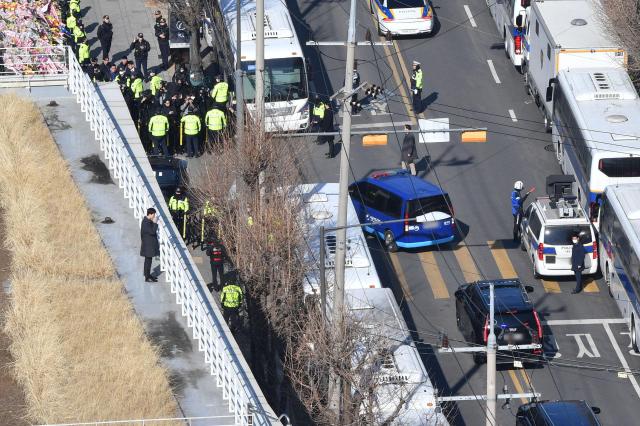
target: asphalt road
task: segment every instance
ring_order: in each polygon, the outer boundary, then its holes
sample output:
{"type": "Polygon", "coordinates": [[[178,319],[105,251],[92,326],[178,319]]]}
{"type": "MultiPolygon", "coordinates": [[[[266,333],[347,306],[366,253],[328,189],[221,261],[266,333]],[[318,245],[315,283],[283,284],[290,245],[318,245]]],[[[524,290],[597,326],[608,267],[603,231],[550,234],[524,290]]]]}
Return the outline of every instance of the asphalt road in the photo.
{"type": "MultiPolygon", "coordinates": [[[[553,152],[545,149],[551,142],[535,106],[525,92],[522,78],[506,59],[499,34],[483,0],[470,0],[466,3],[476,25],[471,24],[462,1],[436,2],[437,32],[429,37],[396,40],[392,47],[359,47],[356,54],[362,81],[383,85],[390,99],[376,108],[374,116],[367,110],[352,120],[358,130],[371,128],[391,130],[416,119],[409,110],[408,73],[413,59],[420,61],[424,69],[426,118],[448,118],[452,127],[488,127],[487,143],[461,143],[458,134],[452,134],[449,143],[418,144],[420,177],[442,185],[451,195],[461,233],[460,242],[426,251],[387,254],[376,240],[369,240],[381,277],[394,289],[417,340],[426,365],[442,395],[484,394],[485,370],[474,365],[469,355],[434,354],[437,332],[446,331],[453,345],[463,338],[456,328],[454,292],[461,283],[481,278],[517,277],[536,288],[531,296],[546,325],[545,349],[551,364],[522,369],[499,367],[497,387],[507,386],[509,392],[539,391],[544,399],[582,399],[602,409],[600,419],[604,425],[632,424],[637,416],[640,389],[634,377],[618,374],[625,368],[640,369],[640,357],[630,354],[628,332],[602,280],[592,281],[581,295],[570,295],[575,282],[564,280],[534,280],[529,259],[511,241],[510,191],[515,180],[524,180],[526,187],[536,186],[541,196],[546,175],[561,173],[553,152]],[[488,61],[492,61],[496,75],[491,72],[488,61]]],[[[300,40],[341,41],[346,39],[349,0],[287,0],[300,40]]],[[[333,94],[344,82],[344,47],[308,47],[305,52],[312,62],[314,90],[322,94],[333,94]]],[[[392,133],[386,146],[364,147],[359,138],[353,137],[350,159],[353,179],[361,178],[372,171],[398,167],[400,148],[392,133]]],[[[311,152],[305,163],[308,182],[338,181],[339,159],[324,159],[325,148],[308,140],[292,139],[285,143],[307,143],[311,152]]],[[[485,423],[482,403],[463,402],[446,407],[453,424],[477,425],[485,423]]],[[[366,0],[358,5],[358,39],[364,41],[367,28],[377,38],[366,0]]],[[[498,405],[497,425],[515,424],[516,408],[524,401],[514,400],[509,408],[498,405]]]]}

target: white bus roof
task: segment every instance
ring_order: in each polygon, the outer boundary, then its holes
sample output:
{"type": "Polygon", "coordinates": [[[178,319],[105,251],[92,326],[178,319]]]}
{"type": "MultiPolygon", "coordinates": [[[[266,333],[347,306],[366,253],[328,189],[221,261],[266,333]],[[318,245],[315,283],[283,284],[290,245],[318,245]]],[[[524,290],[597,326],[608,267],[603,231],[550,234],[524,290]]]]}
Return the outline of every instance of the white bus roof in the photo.
{"type": "MultiPolygon", "coordinates": [[[[265,59],[296,57],[303,57],[303,51],[297,38],[291,17],[283,0],[264,0],[265,8],[265,59]]],[[[256,23],[255,16],[257,2],[242,0],[241,11],[241,18],[242,40],[241,47],[242,61],[255,61],[256,57],[256,23]]],[[[236,36],[237,32],[236,11],[236,0],[221,0],[220,4],[229,36],[232,44],[231,48],[236,56],[236,36]]]]}
{"type": "Polygon", "coordinates": [[[346,291],[346,302],[353,317],[382,339],[383,344],[389,351],[389,355],[383,359],[376,378],[378,383],[384,383],[377,392],[377,403],[381,422],[394,412],[401,396],[411,395],[407,400],[397,418],[392,424],[431,425],[448,425],[445,417],[436,410],[436,393],[411,335],[402,316],[391,289],[381,288],[377,289],[353,289],[346,291]]]}
{"type": "Polygon", "coordinates": [[[576,49],[584,48],[586,49],[615,48],[621,47],[608,35],[608,28],[599,5],[589,0],[554,0],[552,1],[533,1],[533,7],[538,9],[544,18],[543,24],[557,45],[553,47],[576,49]]]}
{"type": "MultiPolygon", "coordinates": [[[[337,183],[302,184],[301,192],[304,200],[304,221],[308,232],[307,237],[307,259],[314,267],[307,275],[306,293],[319,293],[320,284],[318,267],[320,251],[320,227],[331,228],[337,226],[339,187],[337,183]]],[[[378,288],[382,286],[372,259],[361,226],[346,229],[347,243],[347,250],[345,274],[345,288],[378,288]]],[[[335,280],[334,269],[336,231],[326,231],[325,236],[325,269],[327,284],[330,291],[335,280]]],[[[352,203],[349,198],[347,214],[347,225],[353,225],[360,223],[352,203]]]]}
{"type": "Polygon", "coordinates": [[[636,91],[628,75],[624,69],[611,68],[564,70],[559,73],[560,85],[566,89],[569,104],[574,105],[574,113],[588,145],[597,150],[609,151],[613,154],[618,153],[640,153],[640,102],[636,91]]]}
{"type": "Polygon", "coordinates": [[[628,236],[630,241],[638,254],[640,254],[640,185],[636,184],[625,184],[621,185],[611,185],[606,188],[607,197],[611,200],[612,205],[616,208],[616,200],[628,221],[628,225],[621,221],[624,231],[628,236]],[[631,238],[632,234],[634,238],[631,238]]]}

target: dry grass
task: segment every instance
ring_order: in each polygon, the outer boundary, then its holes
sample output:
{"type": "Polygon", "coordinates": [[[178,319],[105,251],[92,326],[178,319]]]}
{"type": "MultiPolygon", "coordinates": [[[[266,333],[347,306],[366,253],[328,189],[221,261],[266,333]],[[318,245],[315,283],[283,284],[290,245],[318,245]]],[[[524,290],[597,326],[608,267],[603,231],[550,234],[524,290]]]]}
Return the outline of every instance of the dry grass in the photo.
{"type": "Polygon", "coordinates": [[[28,420],[35,422],[52,422],[169,417],[175,416],[177,407],[169,386],[166,372],[159,362],[158,352],[147,340],[142,326],[123,292],[123,285],[115,276],[114,267],[91,220],[90,213],[36,106],[13,95],[0,96],[0,183],[0,200],[6,216],[6,234],[3,241],[12,252],[11,279],[13,294],[5,328],[12,341],[10,350],[15,359],[14,374],[26,391],[28,420]]]}

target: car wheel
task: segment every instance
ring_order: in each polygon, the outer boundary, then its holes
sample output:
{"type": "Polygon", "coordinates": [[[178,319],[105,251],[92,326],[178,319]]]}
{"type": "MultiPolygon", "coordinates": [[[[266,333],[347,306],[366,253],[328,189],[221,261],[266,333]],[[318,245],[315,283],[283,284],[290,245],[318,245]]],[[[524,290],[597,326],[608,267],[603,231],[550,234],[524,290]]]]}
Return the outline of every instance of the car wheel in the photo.
{"type": "Polygon", "coordinates": [[[632,316],[631,328],[630,332],[631,336],[631,342],[632,348],[635,353],[639,353],[640,351],[638,347],[636,335],[635,325],[635,321],[633,317],[632,316]]]}
{"type": "Polygon", "coordinates": [[[398,248],[394,238],[393,234],[390,230],[386,230],[384,234],[384,242],[386,247],[389,252],[397,252],[398,248]]]}
{"type": "Polygon", "coordinates": [[[532,267],[533,275],[534,279],[540,279],[541,277],[542,276],[538,273],[535,262],[535,260],[532,256],[532,267]]]}
{"type": "Polygon", "coordinates": [[[510,60],[510,58],[508,46],[508,41],[506,37],[506,30],[504,33],[504,49],[506,58],[510,60]]]}

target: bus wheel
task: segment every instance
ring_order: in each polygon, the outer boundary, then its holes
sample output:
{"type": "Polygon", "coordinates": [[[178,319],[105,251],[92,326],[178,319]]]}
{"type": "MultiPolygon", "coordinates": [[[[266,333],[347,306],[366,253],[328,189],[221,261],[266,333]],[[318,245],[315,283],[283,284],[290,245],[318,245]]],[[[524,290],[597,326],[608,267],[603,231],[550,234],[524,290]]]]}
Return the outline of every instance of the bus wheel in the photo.
{"type": "Polygon", "coordinates": [[[544,113],[544,121],[545,131],[546,133],[550,133],[552,132],[552,128],[551,121],[547,116],[545,111],[544,113]]]}
{"type": "Polygon", "coordinates": [[[504,42],[504,49],[506,58],[510,60],[510,58],[508,46],[508,41],[506,37],[506,33],[505,31],[504,42]]]}
{"type": "Polygon", "coordinates": [[[608,263],[605,269],[605,281],[607,285],[609,297],[613,297],[613,294],[611,288],[611,277],[609,272],[609,268],[608,263]]]}
{"type": "Polygon", "coordinates": [[[631,329],[631,342],[632,348],[635,353],[640,353],[640,351],[637,344],[636,332],[635,327],[635,320],[632,316],[631,329]]]}
{"type": "Polygon", "coordinates": [[[384,242],[386,247],[388,251],[393,253],[397,252],[398,248],[394,238],[393,234],[390,230],[386,230],[384,234],[384,242]]]}

